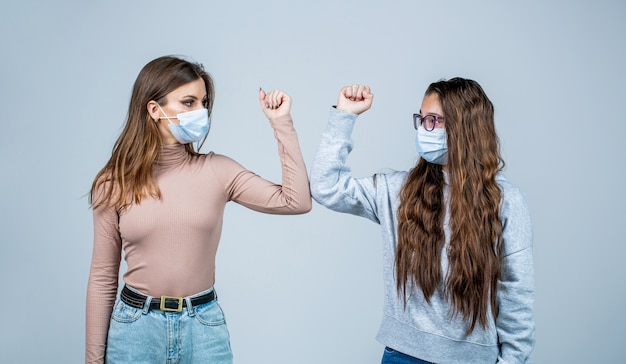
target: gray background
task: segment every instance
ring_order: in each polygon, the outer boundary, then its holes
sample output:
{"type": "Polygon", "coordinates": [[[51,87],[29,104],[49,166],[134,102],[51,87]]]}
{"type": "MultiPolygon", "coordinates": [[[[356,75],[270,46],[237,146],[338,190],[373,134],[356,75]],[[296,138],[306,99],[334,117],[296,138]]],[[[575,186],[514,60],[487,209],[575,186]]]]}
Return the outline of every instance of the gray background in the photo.
{"type": "MultiPolygon", "coordinates": [[[[311,165],[329,110],[342,86],[354,83],[370,84],[376,97],[372,109],[360,118],[354,136],[356,144],[350,162],[359,177],[385,169],[409,169],[416,160],[411,115],[419,109],[423,92],[431,81],[460,75],[480,82],[496,106],[496,121],[509,178],[525,192],[533,218],[535,237],[537,345],[532,357],[536,363],[622,363],[624,355],[626,249],[622,232],[626,196],[623,189],[625,145],[623,107],[626,96],[626,3],[622,1],[309,1],[106,1],[2,1],[0,80],[0,177],[1,301],[0,361],[4,363],[79,363],[84,355],[84,301],[92,247],[92,221],[86,198],[92,179],[108,158],[125,117],[132,84],[143,64],[164,54],[185,54],[204,64],[215,79],[217,91],[212,128],[207,149],[226,154],[268,179],[281,180],[274,136],[257,103],[257,88],[286,90],[294,99],[292,111],[307,166],[311,165]]],[[[236,363],[378,363],[383,347],[374,340],[382,309],[381,246],[378,226],[364,219],[330,212],[315,203],[311,214],[296,217],[266,216],[230,203],[217,260],[217,288],[227,316],[236,363]]]]}

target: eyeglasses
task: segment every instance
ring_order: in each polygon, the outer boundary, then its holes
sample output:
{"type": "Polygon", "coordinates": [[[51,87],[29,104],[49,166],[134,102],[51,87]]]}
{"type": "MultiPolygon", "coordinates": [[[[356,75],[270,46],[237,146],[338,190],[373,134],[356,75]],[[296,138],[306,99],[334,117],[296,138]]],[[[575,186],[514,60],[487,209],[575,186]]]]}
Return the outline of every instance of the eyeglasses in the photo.
{"type": "Polygon", "coordinates": [[[444,117],[436,115],[429,115],[423,116],[420,114],[413,114],[413,121],[414,127],[417,131],[419,125],[421,125],[428,131],[432,131],[440,122],[440,120],[444,120],[444,117]]]}

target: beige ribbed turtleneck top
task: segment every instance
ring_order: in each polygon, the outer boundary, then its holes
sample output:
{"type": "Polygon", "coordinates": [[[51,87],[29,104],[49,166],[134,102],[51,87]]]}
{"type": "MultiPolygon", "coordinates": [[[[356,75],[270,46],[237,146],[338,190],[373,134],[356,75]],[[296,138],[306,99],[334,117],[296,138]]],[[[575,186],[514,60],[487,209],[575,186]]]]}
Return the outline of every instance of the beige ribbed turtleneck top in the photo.
{"type": "Polygon", "coordinates": [[[212,153],[195,156],[188,154],[182,144],[163,146],[160,159],[154,167],[154,175],[162,195],[161,199],[148,198],[119,212],[114,209],[102,207],[94,209],[94,246],[87,293],[86,363],[103,363],[109,322],[118,289],[118,275],[123,250],[128,269],[123,276],[125,283],[150,296],[159,297],[163,295],[185,297],[205,290],[213,286],[215,279],[215,258],[221,233],[225,204],[231,200],[256,211],[275,214],[298,214],[311,211],[311,199],[306,169],[291,118],[289,115],[270,120],[277,142],[282,168],[282,185],[267,181],[226,156],[212,153]]]}

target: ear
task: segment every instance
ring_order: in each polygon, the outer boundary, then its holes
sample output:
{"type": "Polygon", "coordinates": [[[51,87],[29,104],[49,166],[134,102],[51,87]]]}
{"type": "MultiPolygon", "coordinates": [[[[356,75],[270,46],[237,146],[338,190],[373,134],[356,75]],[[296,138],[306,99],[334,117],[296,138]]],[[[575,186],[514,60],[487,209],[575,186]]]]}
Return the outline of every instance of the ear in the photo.
{"type": "Polygon", "coordinates": [[[147,111],[148,113],[155,122],[159,121],[160,114],[160,110],[159,106],[157,102],[153,100],[150,100],[147,104],[147,111]]]}

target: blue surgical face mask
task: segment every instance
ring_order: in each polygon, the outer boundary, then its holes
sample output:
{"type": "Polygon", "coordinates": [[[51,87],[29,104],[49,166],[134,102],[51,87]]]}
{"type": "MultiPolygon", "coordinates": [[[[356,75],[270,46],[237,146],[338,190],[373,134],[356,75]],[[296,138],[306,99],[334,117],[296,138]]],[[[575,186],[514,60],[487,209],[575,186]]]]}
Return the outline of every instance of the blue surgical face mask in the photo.
{"type": "Polygon", "coordinates": [[[199,109],[183,113],[177,114],[176,119],[180,120],[178,124],[171,122],[170,119],[174,119],[174,117],[168,117],[160,106],[159,107],[165,116],[158,119],[167,119],[169,122],[168,126],[174,138],[181,144],[186,144],[200,141],[208,132],[210,124],[208,109],[204,108],[199,109]]]}
{"type": "Polygon", "coordinates": [[[445,128],[436,128],[429,132],[420,125],[417,130],[416,143],[417,150],[420,156],[428,162],[438,164],[445,165],[447,162],[447,134],[445,128]]]}

